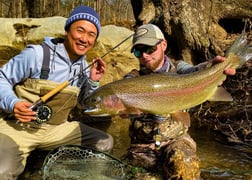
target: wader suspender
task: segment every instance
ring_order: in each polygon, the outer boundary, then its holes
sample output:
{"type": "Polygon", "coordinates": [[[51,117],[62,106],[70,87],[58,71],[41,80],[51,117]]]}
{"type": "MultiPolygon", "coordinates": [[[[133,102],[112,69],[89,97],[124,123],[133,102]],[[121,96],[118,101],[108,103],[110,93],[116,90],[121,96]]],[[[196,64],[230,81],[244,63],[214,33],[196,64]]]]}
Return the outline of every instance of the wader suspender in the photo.
{"type": "Polygon", "coordinates": [[[41,45],[43,49],[43,66],[42,64],[40,79],[48,79],[49,74],[50,70],[49,66],[50,60],[50,50],[48,46],[46,44],[42,43],[41,45]]]}
{"type": "MultiPolygon", "coordinates": [[[[41,45],[43,49],[43,62],[41,70],[40,79],[48,79],[50,70],[49,66],[50,62],[50,48],[44,43],[41,44],[41,45]]],[[[84,76],[83,73],[83,65],[81,62],[80,71],[81,73],[79,75],[79,79],[77,85],[79,87],[83,81],[84,76]]]]}

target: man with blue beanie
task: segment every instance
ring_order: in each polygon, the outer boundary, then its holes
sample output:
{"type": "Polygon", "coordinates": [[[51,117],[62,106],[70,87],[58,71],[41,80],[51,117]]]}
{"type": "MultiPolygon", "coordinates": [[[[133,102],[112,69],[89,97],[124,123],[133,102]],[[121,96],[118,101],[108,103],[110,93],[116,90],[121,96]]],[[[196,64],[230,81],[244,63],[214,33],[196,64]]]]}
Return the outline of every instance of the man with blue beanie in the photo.
{"type": "Polygon", "coordinates": [[[78,121],[68,121],[70,112],[77,104],[82,105],[83,99],[90,93],[99,87],[99,81],[103,76],[105,72],[105,62],[99,58],[92,61],[96,62],[90,69],[86,60],[86,54],[94,45],[100,32],[100,19],[98,15],[92,8],[85,6],[80,6],[73,10],[65,24],[65,39],[46,37],[44,41],[41,45],[29,45],[19,54],[12,58],[4,65],[0,69],[0,164],[0,180],[7,180],[16,179],[23,171],[25,167],[27,158],[34,149],[51,150],[63,145],[80,145],[92,147],[100,151],[110,151],[113,146],[113,140],[112,136],[104,132],[86,125],[78,121]],[[41,108],[35,109],[31,108],[35,102],[59,85],[69,80],[69,85],[46,101],[41,108]]]}

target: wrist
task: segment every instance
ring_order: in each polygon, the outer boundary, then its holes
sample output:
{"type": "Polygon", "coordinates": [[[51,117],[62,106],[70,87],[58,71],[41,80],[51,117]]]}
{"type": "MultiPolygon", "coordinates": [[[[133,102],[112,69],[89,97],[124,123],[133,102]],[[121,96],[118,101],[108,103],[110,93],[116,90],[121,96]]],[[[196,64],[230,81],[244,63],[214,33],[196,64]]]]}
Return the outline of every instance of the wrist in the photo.
{"type": "Polygon", "coordinates": [[[91,86],[99,86],[100,82],[99,80],[97,81],[93,81],[93,80],[89,78],[88,80],[91,86]]]}

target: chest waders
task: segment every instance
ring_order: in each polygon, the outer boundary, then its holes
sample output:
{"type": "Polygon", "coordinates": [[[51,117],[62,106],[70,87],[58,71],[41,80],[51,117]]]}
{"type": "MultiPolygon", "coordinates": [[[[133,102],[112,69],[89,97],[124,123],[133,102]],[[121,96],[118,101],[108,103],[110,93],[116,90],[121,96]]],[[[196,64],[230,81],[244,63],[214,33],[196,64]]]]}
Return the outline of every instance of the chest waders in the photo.
{"type": "Polygon", "coordinates": [[[34,104],[31,108],[38,113],[36,114],[37,120],[32,122],[32,123],[36,122],[36,124],[46,123],[55,125],[63,123],[66,121],[70,112],[76,105],[79,92],[79,87],[68,86],[67,87],[68,83],[63,83],[63,85],[59,83],[47,80],[50,70],[49,66],[50,62],[50,50],[48,46],[44,44],[42,44],[44,55],[42,67],[41,72],[40,79],[28,79],[24,82],[15,86],[15,92],[17,96],[21,99],[28,101],[34,104]],[[41,98],[43,99],[43,103],[37,103],[41,98]]]}
{"type": "MultiPolygon", "coordinates": [[[[131,143],[126,156],[131,165],[142,167],[148,170],[160,172],[165,179],[198,180],[200,175],[199,164],[199,160],[196,153],[196,144],[187,132],[190,125],[190,116],[188,112],[180,111],[163,116],[148,114],[132,118],[129,128],[131,143]]],[[[128,77],[134,77],[148,74],[152,72],[144,67],[140,67],[140,71],[135,71],[128,77]]],[[[177,65],[170,60],[170,65],[166,67],[166,72],[177,72],[177,65]]]]}
{"type": "MultiPolygon", "coordinates": [[[[35,121],[27,122],[20,122],[15,118],[13,113],[8,113],[4,111],[0,110],[0,179],[6,180],[17,179],[24,170],[27,162],[27,159],[31,152],[36,149],[47,150],[52,150],[60,146],[69,145],[86,146],[91,147],[97,150],[109,152],[113,147],[113,137],[110,135],[98,129],[90,127],[78,121],[73,121],[69,122],[69,113],[76,105],[78,100],[80,88],[73,86],[69,86],[71,79],[62,83],[58,83],[48,80],[49,68],[45,71],[42,67],[40,79],[33,79],[29,78],[13,87],[13,91],[15,92],[16,96],[25,101],[31,102],[35,107],[39,107],[36,105],[42,105],[46,108],[50,108],[48,112],[44,111],[43,112],[46,118],[47,113],[51,114],[45,123],[39,123],[35,121]],[[43,75],[47,75],[43,79],[43,75]],[[38,100],[42,102],[38,104],[38,100]],[[55,91],[56,88],[60,91],[55,91]],[[44,99],[45,95],[47,98],[44,99]]],[[[43,60],[49,64],[44,67],[49,67],[50,58],[49,54],[47,58],[43,60]]],[[[80,78],[78,83],[82,83],[81,80],[80,78]]],[[[47,56],[45,52],[43,56],[47,56]]],[[[37,49],[40,51],[43,49],[37,49]]]]}
{"type": "MultiPolygon", "coordinates": [[[[66,121],[71,110],[76,106],[79,90],[79,88],[70,86],[68,86],[50,98],[48,99],[46,103],[42,105],[44,110],[47,110],[47,108],[50,108],[51,113],[49,117],[48,118],[44,117],[41,117],[45,119],[46,119],[46,123],[55,125],[63,123],[66,121]]],[[[15,86],[15,90],[16,94],[19,98],[33,103],[37,101],[40,97],[45,95],[52,90],[56,88],[56,87],[60,84],[55,82],[47,80],[35,79],[27,79],[23,84],[15,86]]],[[[47,113],[47,111],[43,111],[45,112],[37,112],[39,117],[39,113],[47,113]]],[[[38,109],[40,108],[42,107],[38,107],[38,109]]]]}

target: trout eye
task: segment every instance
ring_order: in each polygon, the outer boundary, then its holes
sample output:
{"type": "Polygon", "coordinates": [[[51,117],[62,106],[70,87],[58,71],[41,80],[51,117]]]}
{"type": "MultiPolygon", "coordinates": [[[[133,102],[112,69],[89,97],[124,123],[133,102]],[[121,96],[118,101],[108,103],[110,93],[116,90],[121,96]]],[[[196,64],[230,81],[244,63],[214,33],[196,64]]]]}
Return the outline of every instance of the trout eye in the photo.
{"type": "Polygon", "coordinates": [[[98,103],[102,100],[101,99],[100,97],[95,97],[97,98],[92,98],[91,101],[91,103],[98,103]]]}

